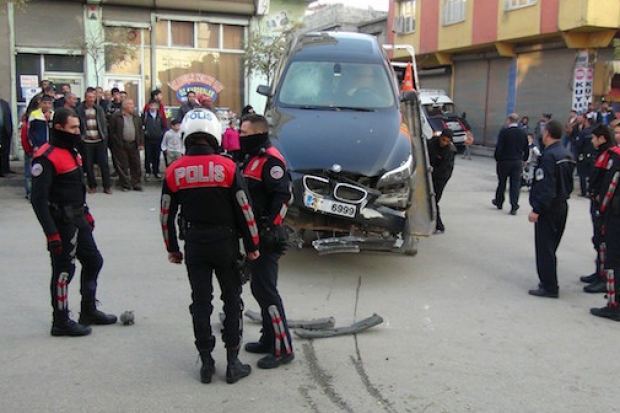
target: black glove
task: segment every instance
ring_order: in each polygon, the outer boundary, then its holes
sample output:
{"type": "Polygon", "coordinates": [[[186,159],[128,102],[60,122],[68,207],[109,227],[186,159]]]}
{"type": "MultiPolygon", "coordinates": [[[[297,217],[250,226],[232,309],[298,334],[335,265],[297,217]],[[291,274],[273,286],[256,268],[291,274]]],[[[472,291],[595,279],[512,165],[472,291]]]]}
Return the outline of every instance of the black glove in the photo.
{"type": "Polygon", "coordinates": [[[59,233],[57,233],[47,237],[47,249],[54,255],[61,255],[62,253],[62,242],[59,233]]]}
{"type": "Polygon", "coordinates": [[[251,276],[251,268],[249,262],[244,255],[239,254],[234,264],[234,268],[235,274],[239,277],[241,285],[245,284],[250,280],[251,276]]]}

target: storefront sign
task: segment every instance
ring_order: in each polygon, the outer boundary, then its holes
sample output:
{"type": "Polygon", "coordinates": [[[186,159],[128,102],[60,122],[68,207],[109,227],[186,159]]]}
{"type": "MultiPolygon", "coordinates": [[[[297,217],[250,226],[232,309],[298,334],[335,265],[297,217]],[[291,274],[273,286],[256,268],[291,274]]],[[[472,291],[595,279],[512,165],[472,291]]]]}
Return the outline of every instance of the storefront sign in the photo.
{"type": "Polygon", "coordinates": [[[20,75],[20,87],[25,88],[36,88],[40,85],[38,85],[39,81],[37,75],[20,75]]]}
{"type": "Polygon", "coordinates": [[[180,76],[169,82],[168,86],[176,92],[178,101],[183,104],[187,102],[187,93],[191,91],[195,92],[198,102],[201,96],[209,96],[214,101],[216,100],[218,95],[224,88],[224,87],[218,80],[211,76],[198,73],[188,73],[180,76]]]}
{"type": "Polygon", "coordinates": [[[578,56],[575,66],[574,72],[572,108],[579,113],[586,113],[588,105],[592,98],[594,71],[589,61],[587,51],[581,51],[578,56]]]}

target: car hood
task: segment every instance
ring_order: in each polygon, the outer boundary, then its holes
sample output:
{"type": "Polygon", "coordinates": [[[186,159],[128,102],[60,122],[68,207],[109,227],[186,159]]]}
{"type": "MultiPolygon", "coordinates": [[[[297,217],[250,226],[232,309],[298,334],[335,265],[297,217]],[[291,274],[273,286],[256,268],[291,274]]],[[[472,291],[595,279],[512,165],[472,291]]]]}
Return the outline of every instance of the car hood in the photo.
{"type": "Polygon", "coordinates": [[[403,154],[403,139],[407,140],[406,136],[399,133],[400,123],[398,110],[380,110],[368,112],[344,110],[326,110],[287,108],[278,108],[272,114],[272,141],[285,157],[290,170],[298,172],[322,170],[330,170],[335,164],[340,165],[342,172],[371,177],[381,175],[399,165],[410,153],[410,144],[405,145],[406,150],[403,154]]]}

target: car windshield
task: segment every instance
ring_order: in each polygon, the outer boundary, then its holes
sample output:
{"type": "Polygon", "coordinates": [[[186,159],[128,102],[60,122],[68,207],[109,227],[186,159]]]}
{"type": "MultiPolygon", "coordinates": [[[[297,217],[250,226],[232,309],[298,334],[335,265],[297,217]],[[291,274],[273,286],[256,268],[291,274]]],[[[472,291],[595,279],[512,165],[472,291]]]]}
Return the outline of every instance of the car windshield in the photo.
{"type": "Polygon", "coordinates": [[[425,104],[424,107],[429,118],[441,118],[446,116],[449,117],[461,117],[453,103],[435,103],[431,104],[425,104]]]}
{"type": "Polygon", "coordinates": [[[284,105],[307,108],[320,108],[327,107],[331,108],[368,109],[378,109],[394,107],[396,103],[395,98],[387,72],[383,66],[376,64],[349,63],[329,61],[295,61],[289,67],[281,84],[281,88],[279,92],[279,102],[284,105]]]}

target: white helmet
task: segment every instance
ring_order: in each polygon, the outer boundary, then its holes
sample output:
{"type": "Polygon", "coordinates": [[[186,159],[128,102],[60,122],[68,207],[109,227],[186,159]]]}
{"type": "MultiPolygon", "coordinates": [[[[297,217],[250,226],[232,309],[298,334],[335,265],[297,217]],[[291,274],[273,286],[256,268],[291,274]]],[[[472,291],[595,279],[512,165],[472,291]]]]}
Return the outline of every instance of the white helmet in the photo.
{"type": "Polygon", "coordinates": [[[204,108],[191,109],[184,117],[180,128],[182,140],[186,141],[189,136],[195,133],[205,133],[213,136],[219,145],[221,145],[222,139],[222,130],[220,121],[212,111],[204,108]]]}

